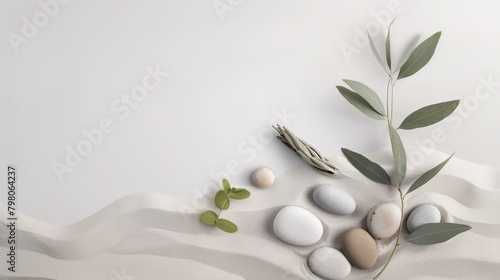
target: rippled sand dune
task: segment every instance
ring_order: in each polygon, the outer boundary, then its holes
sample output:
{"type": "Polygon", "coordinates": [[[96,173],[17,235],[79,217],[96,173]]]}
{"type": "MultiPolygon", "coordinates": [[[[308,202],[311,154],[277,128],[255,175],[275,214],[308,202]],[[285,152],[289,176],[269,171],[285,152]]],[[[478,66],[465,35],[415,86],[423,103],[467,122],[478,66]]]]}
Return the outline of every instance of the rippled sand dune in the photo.
{"type": "MultiPolygon", "coordinates": [[[[228,234],[199,223],[198,216],[206,209],[215,209],[211,201],[213,194],[208,195],[206,208],[197,207],[202,200],[184,200],[162,194],[141,193],[123,197],[88,218],[68,226],[54,226],[19,213],[17,238],[18,242],[18,264],[16,273],[6,271],[6,264],[1,267],[1,279],[136,280],[193,279],[317,279],[307,267],[307,257],[316,247],[331,246],[340,249],[340,236],[347,229],[359,226],[365,227],[365,217],[370,208],[379,203],[391,201],[399,204],[397,191],[387,186],[370,182],[356,171],[341,157],[331,159],[348,174],[367,183],[365,184],[345,178],[332,178],[323,176],[303,163],[278,177],[274,186],[263,190],[246,186],[252,193],[250,199],[235,202],[221,215],[235,222],[240,227],[236,234],[228,234]],[[272,222],[276,213],[285,205],[299,205],[309,210],[321,219],[325,230],[320,242],[308,247],[295,247],[281,242],[272,231],[272,222]],[[347,191],[356,201],[357,207],[353,215],[339,216],[322,211],[312,200],[312,190],[317,184],[333,184],[347,191]]],[[[454,158],[432,181],[406,198],[406,214],[420,204],[431,203],[439,207],[444,221],[468,224],[472,229],[442,244],[421,246],[403,243],[382,279],[500,279],[500,166],[489,167],[454,158]]],[[[367,270],[353,269],[347,279],[371,279],[386,261],[394,239],[384,242],[378,241],[380,257],[374,268],[367,270]]],[[[445,154],[434,152],[424,163],[408,173],[410,180],[445,159],[445,154]]],[[[390,170],[389,152],[385,150],[369,156],[390,170]]],[[[1,238],[0,249],[4,257],[7,253],[5,238],[1,238]]],[[[6,228],[6,213],[1,211],[2,231],[6,228]]]]}

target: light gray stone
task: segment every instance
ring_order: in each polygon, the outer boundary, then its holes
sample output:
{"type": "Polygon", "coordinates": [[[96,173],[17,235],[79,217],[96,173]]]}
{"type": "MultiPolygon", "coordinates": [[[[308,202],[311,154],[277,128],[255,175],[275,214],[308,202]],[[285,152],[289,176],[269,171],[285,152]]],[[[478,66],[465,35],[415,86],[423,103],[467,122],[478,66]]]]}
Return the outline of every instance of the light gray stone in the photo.
{"type": "Polygon", "coordinates": [[[441,214],[438,208],[433,205],[429,204],[424,204],[415,208],[411,213],[408,218],[407,223],[407,228],[410,233],[414,231],[419,227],[425,224],[432,223],[439,223],[441,220],[441,214]]]}
{"type": "Polygon", "coordinates": [[[314,274],[322,278],[329,280],[339,280],[344,278],[348,276],[351,270],[351,266],[349,262],[343,254],[339,251],[333,248],[327,247],[321,247],[313,251],[308,260],[309,267],[314,274]]]}
{"type": "Polygon", "coordinates": [[[339,188],[332,185],[321,185],[316,187],[313,193],[313,198],[316,203],[322,208],[327,211],[334,214],[344,215],[353,213],[356,208],[356,204],[354,198],[345,191],[339,188]]]}

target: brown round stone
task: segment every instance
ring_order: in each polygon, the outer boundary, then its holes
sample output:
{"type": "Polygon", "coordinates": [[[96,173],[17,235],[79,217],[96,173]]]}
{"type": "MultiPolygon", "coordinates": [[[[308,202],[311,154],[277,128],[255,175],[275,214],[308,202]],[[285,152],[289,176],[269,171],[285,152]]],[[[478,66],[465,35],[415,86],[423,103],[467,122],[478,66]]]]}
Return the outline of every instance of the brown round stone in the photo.
{"type": "Polygon", "coordinates": [[[374,266],[377,260],[378,256],[378,252],[377,245],[375,241],[368,232],[363,229],[359,228],[352,228],[344,233],[342,237],[342,250],[347,258],[353,266],[363,269],[368,269],[374,266]]]}

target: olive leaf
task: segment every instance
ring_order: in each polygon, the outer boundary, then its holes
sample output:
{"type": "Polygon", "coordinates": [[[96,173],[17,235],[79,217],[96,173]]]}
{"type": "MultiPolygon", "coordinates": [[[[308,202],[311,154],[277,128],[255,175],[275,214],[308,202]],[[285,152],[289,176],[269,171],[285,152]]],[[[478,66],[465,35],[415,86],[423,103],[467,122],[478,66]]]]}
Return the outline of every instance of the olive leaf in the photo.
{"type": "Polygon", "coordinates": [[[214,199],[216,207],[222,210],[226,210],[229,208],[230,204],[230,202],[228,196],[224,191],[225,190],[219,190],[216,194],[215,199],[214,199]]]}
{"type": "Polygon", "coordinates": [[[227,194],[229,194],[231,188],[229,183],[227,179],[224,178],[222,181],[224,192],[227,194]]]}
{"type": "Polygon", "coordinates": [[[216,226],[220,229],[224,231],[229,233],[233,233],[237,231],[238,229],[238,228],[235,224],[230,221],[226,219],[218,219],[216,222],[216,226]]]}
{"type": "Polygon", "coordinates": [[[388,31],[385,43],[386,59],[389,70],[391,70],[391,56],[390,39],[391,27],[396,18],[394,18],[389,25],[388,30],[388,31]]]}
{"type": "MultiPolygon", "coordinates": [[[[406,152],[398,132],[393,125],[394,101],[394,86],[398,80],[411,76],[422,69],[432,58],[440,38],[442,32],[437,32],[419,44],[420,34],[413,40],[396,67],[393,67],[391,44],[391,29],[394,19],[388,27],[385,39],[385,59],[383,60],[374,43],[370,34],[367,29],[367,34],[371,49],[375,57],[388,76],[386,95],[387,111],[384,111],[384,106],[376,93],[366,85],[356,81],[348,80],[343,80],[352,90],[340,86],[336,87],[342,95],[353,105],[369,117],[379,120],[383,119],[387,120],[394,164],[395,181],[399,194],[401,205],[402,215],[404,211],[405,195],[419,188],[433,178],[447,163],[451,159],[452,155],[444,161],[426,172],[413,182],[406,194],[403,194],[402,187],[407,173],[407,157],[406,152]],[[397,79],[393,80],[396,72],[397,79]]],[[[438,122],[450,115],[458,106],[459,100],[454,100],[424,107],[412,113],[406,117],[398,128],[411,129],[428,126],[438,122]]],[[[427,224],[417,229],[407,238],[408,242],[416,244],[430,244],[443,242],[462,232],[469,230],[471,226],[456,224],[427,224]]],[[[361,173],[365,176],[376,182],[387,184],[391,184],[391,179],[387,172],[381,166],[358,153],[342,148],[342,151],[351,164],[361,173]]],[[[393,258],[395,252],[403,241],[401,234],[404,218],[399,221],[399,227],[392,251],[385,264],[373,278],[377,280],[386,269],[393,258]]]]}
{"type": "Polygon", "coordinates": [[[346,88],[342,86],[337,86],[337,88],[343,97],[350,103],[366,115],[374,119],[379,120],[383,120],[384,116],[380,114],[370,105],[368,101],[364,99],[361,95],[346,88]]]}
{"type": "Polygon", "coordinates": [[[241,188],[237,188],[239,189],[233,189],[229,194],[229,198],[237,199],[242,200],[240,199],[245,199],[251,196],[250,192],[248,190],[241,188]]]}
{"type": "Polygon", "coordinates": [[[447,164],[449,160],[453,157],[454,153],[444,161],[433,168],[429,170],[419,177],[410,187],[406,194],[407,194],[417,189],[425,184],[429,181],[436,175],[437,175],[442,168],[447,164]]]}
{"type": "Polygon", "coordinates": [[[416,73],[428,63],[432,57],[441,35],[441,32],[437,32],[425,40],[412,51],[410,55],[406,61],[401,67],[397,78],[398,80],[404,78],[408,77],[416,73]]]}
{"type": "Polygon", "coordinates": [[[360,154],[345,148],[341,148],[341,150],[346,157],[353,166],[364,175],[368,178],[372,180],[383,184],[390,185],[391,181],[389,176],[387,172],[378,164],[372,161],[360,154]]]}
{"type": "Polygon", "coordinates": [[[397,72],[407,60],[411,54],[418,42],[420,38],[421,34],[419,34],[415,39],[409,48],[406,52],[405,54],[402,58],[398,65],[394,68],[393,73],[397,72]]]}
{"type": "Polygon", "coordinates": [[[215,225],[218,218],[218,215],[214,212],[210,210],[206,210],[200,217],[200,221],[205,224],[210,225],[215,225]]]}
{"type": "Polygon", "coordinates": [[[460,101],[458,100],[453,100],[451,101],[443,102],[423,107],[412,113],[404,119],[402,123],[399,128],[408,130],[409,129],[424,127],[434,124],[442,120],[450,115],[458,106],[460,101]]]}
{"type": "Polygon", "coordinates": [[[450,223],[429,223],[422,226],[418,228],[412,233],[407,237],[406,241],[413,244],[422,245],[441,243],[446,241],[461,233],[471,229],[471,227],[467,225],[450,223]]]}
{"type": "Polygon", "coordinates": [[[407,162],[405,150],[402,142],[397,132],[389,122],[389,132],[392,149],[394,159],[396,175],[400,187],[406,175],[407,162]]]}
{"type": "Polygon", "coordinates": [[[385,71],[388,73],[387,67],[382,60],[375,46],[372,38],[367,29],[367,34],[369,41],[370,47],[373,53],[377,60],[384,70],[385,71]]]}
{"type": "Polygon", "coordinates": [[[342,80],[353,89],[353,91],[357,93],[366,100],[373,109],[379,114],[383,116],[385,116],[385,111],[381,100],[376,92],[364,84],[360,82],[352,80],[344,79],[342,80]]]}

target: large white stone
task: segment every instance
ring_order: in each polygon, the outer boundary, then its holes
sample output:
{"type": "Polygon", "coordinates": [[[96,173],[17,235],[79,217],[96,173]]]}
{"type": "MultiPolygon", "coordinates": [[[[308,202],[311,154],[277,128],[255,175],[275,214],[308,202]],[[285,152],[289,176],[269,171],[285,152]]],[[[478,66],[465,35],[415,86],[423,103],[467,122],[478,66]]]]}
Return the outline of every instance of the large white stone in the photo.
{"type": "Polygon", "coordinates": [[[356,204],[354,199],[348,193],[343,190],[332,185],[321,185],[316,187],[313,193],[313,198],[316,203],[322,208],[327,211],[331,213],[342,215],[350,214],[354,212],[356,208],[356,204]]]}
{"type": "Polygon", "coordinates": [[[351,266],[349,262],[343,254],[339,251],[333,248],[327,247],[321,247],[313,251],[308,260],[309,267],[314,274],[322,278],[329,280],[339,280],[344,278],[348,276],[351,270],[351,266]]]}
{"type": "Polygon", "coordinates": [[[323,234],[323,226],[321,222],[314,214],[303,208],[296,206],[286,206],[279,211],[274,220],[273,227],[274,232],[278,238],[287,243],[296,246],[309,246],[319,241],[323,234]]]}
{"type": "Polygon", "coordinates": [[[399,228],[400,221],[401,217],[401,210],[399,206],[393,203],[383,203],[377,205],[371,209],[367,216],[367,224],[368,230],[372,236],[376,239],[384,239],[388,238],[392,236],[396,233],[399,228]]]}
{"type": "Polygon", "coordinates": [[[439,223],[441,220],[441,214],[438,208],[433,205],[429,204],[424,204],[415,208],[411,213],[408,218],[407,223],[407,228],[410,233],[414,231],[419,227],[425,224],[432,223],[439,223]]]}

